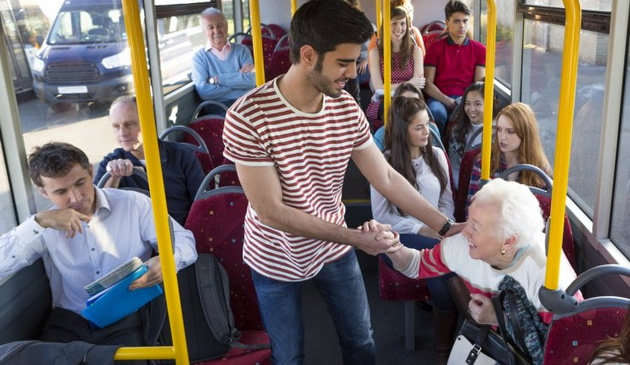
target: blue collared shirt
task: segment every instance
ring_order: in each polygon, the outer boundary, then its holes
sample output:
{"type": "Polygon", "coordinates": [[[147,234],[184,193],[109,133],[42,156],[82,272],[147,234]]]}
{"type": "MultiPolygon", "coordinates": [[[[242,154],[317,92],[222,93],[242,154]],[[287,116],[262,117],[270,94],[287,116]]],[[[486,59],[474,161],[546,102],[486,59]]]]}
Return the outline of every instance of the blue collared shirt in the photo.
{"type": "MultiPolygon", "coordinates": [[[[10,275],[42,258],[50,281],[53,303],[53,307],[60,307],[79,313],[85,308],[88,295],[82,287],[102,277],[121,264],[136,256],[145,261],[150,258],[153,250],[157,250],[157,242],[150,198],[136,192],[114,189],[100,189],[95,187],[96,207],[93,217],[89,222],[82,222],[82,233],[78,233],[72,238],[66,238],[66,232],[40,226],[32,216],[13,230],[0,237],[0,278],[10,275]]],[[[197,256],[193,234],[171,219],[174,237],[174,257],[177,270],[184,268],[196,261],[197,256]]]]}

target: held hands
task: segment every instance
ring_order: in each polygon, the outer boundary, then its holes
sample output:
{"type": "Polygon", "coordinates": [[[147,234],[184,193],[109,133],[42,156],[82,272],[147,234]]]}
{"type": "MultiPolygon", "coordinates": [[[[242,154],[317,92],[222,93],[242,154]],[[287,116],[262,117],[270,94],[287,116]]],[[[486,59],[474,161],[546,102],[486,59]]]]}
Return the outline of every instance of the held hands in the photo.
{"type": "Polygon", "coordinates": [[[133,290],[156,285],[162,282],[162,274],[160,261],[159,256],[155,256],[148,260],[144,264],[148,267],[148,271],[137,279],[133,281],[129,287],[129,290],[133,290]]]}
{"type": "Polygon", "coordinates": [[[394,253],[401,249],[403,246],[399,241],[399,236],[397,232],[391,231],[391,226],[389,225],[382,224],[374,220],[372,220],[357,228],[361,231],[363,231],[361,241],[355,246],[371,255],[376,255],[382,253],[394,253]]]}
{"type": "Polygon", "coordinates": [[[480,294],[471,294],[471,299],[469,303],[469,312],[474,320],[479,324],[498,325],[498,323],[495,310],[490,298],[480,294]]]}
{"type": "Polygon", "coordinates": [[[35,215],[35,219],[38,224],[44,228],[51,228],[66,232],[66,238],[73,238],[78,233],[82,233],[82,226],[81,221],[89,222],[90,217],[70,208],[65,209],[52,210],[39,212],[35,215]]]}

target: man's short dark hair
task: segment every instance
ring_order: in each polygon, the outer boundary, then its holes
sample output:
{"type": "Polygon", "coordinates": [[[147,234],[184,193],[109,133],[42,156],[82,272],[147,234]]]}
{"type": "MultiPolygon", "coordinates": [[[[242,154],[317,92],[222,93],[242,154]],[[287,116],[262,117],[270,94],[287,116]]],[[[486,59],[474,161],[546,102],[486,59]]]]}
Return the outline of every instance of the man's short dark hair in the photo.
{"type": "Polygon", "coordinates": [[[457,12],[463,13],[469,16],[470,16],[470,10],[468,6],[462,2],[457,0],[453,0],[448,2],[445,7],[445,14],[446,20],[449,20],[452,15],[457,12]]]}
{"type": "Polygon", "coordinates": [[[362,44],[369,40],[373,33],[372,25],[362,12],[354,8],[344,1],[334,0],[311,0],[301,6],[295,13],[291,22],[289,35],[290,43],[290,57],[293,64],[300,63],[300,49],[305,45],[310,45],[320,56],[335,49],[340,44],[347,43],[362,44]]]}
{"type": "Polygon", "coordinates": [[[28,163],[29,173],[32,180],[38,187],[44,187],[41,178],[43,176],[49,178],[56,178],[65,176],[77,163],[84,169],[89,170],[91,165],[86,154],[78,148],[70,144],[62,142],[51,142],[35,149],[28,158],[28,163]]]}

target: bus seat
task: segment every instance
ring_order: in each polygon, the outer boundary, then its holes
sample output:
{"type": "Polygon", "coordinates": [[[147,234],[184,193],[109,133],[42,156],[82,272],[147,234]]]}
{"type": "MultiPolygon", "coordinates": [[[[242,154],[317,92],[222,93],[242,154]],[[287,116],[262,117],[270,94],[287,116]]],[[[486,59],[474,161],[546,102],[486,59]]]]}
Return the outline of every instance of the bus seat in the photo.
{"type": "Polygon", "coordinates": [[[466,219],[466,206],[468,195],[468,191],[470,183],[470,179],[475,161],[481,153],[481,149],[478,147],[464,153],[460,166],[460,172],[457,192],[455,202],[454,200],[455,210],[454,216],[457,222],[464,222],[466,219]]]}
{"type": "Polygon", "coordinates": [[[420,31],[423,35],[432,31],[442,31],[446,29],[446,22],[443,20],[435,20],[431,22],[426,24],[420,28],[420,31]]]}
{"type": "Polygon", "coordinates": [[[415,348],[415,301],[425,301],[430,299],[430,294],[425,280],[410,279],[387,265],[381,255],[379,255],[378,262],[379,286],[379,295],[382,301],[404,301],[405,322],[404,326],[405,338],[405,346],[408,351],[413,351],[415,348]]]}
{"type": "Polygon", "coordinates": [[[202,182],[195,196],[195,200],[205,199],[208,196],[209,192],[220,187],[233,186],[240,187],[240,181],[238,180],[238,176],[236,172],[236,166],[232,164],[225,164],[217,167],[208,173],[202,182]]]}
{"type": "Polygon", "coordinates": [[[290,50],[288,46],[288,36],[285,34],[277,43],[270,60],[268,66],[266,63],[265,72],[266,76],[266,80],[271,80],[281,75],[286,73],[289,69],[291,65],[290,56],[290,50]]]}
{"type": "MultiPolygon", "coordinates": [[[[147,175],[145,171],[135,167],[132,171],[132,175],[138,177],[145,182],[148,187],[148,182],[147,175]]],[[[106,183],[111,177],[111,174],[108,170],[101,178],[97,183],[96,186],[100,188],[104,188],[106,183]]],[[[145,195],[150,196],[150,191],[146,190],[136,187],[122,187],[121,190],[128,190],[137,192],[145,195]]]]}
{"type": "Polygon", "coordinates": [[[244,230],[244,219],[248,203],[247,199],[241,187],[230,186],[217,188],[202,195],[198,195],[192,205],[186,222],[185,227],[193,232],[196,242],[196,248],[199,253],[212,253],[224,267],[228,275],[230,283],[230,304],[234,315],[235,327],[241,330],[259,330],[263,329],[258,307],[256,295],[248,266],[243,262],[242,253],[244,230]]]}
{"type": "Polygon", "coordinates": [[[279,25],[275,24],[271,23],[273,24],[268,24],[266,25],[269,30],[274,35],[275,39],[280,39],[287,34],[286,30],[279,25]]]}
{"type": "MultiPolygon", "coordinates": [[[[232,163],[223,157],[223,149],[225,148],[222,137],[224,125],[224,121],[223,117],[215,115],[209,115],[193,120],[189,125],[190,128],[199,134],[207,146],[212,166],[219,166],[226,163],[232,163]]],[[[184,141],[189,142],[193,142],[192,136],[185,136],[184,141]]]]}
{"type": "Polygon", "coordinates": [[[185,137],[182,144],[192,149],[200,163],[204,173],[207,173],[213,169],[214,165],[207,146],[202,137],[192,128],[181,125],[175,125],[164,130],[159,136],[159,140],[165,140],[170,135],[174,133],[180,132],[184,133],[185,137]]]}
{"type": "Polygon", "coordinates": [[[425,33],[423,33],[422,36],[425,46],[426,49],[429,50],[430,46],[438,40],[441,39],[444,34],[442,30],[435,30],[425,33]]]}
{"type": "Polygon", "coordinates": [[[0,285],[0,344],[17,341],[37,339],[52,310],[52,301],[49,283],[42,260],[40,259],[31,265],[24,268],[0,285]]]}
{"type": "MultiPolygon", "coordinates": [[[[612,337],[619,337],[625,317],[628,313],[628,308],[630,304],[630,299],[623,297],[605,296],[589,298],[577,303],[569,312],[557,313],[552,309],[554,315],[547,336],[544,351],[543,364],[561,364],[569,363],[579,365],[589,364],[595,347],[602,341],[612,337]]],[[[579,275],[566,290],[567,295],[572,296],[585,284],[604,275],[617,275],[630,276],[630,269],[620,265],[601,265],[592,268],[579,275]]],[[[553,303],[542,303],[547,307],[553,308],[553,303]]]]}
{"type": "MultiPolygon", "coordinates": [[[[232,347],[223,357],[218,359],[196,363],[194,365],[245,365],[249,364],[264,365],[271,365],[271,350],[268,348],[255,350],[232,347]]],[[[270,342],[269,338],[265,331],[245,331],[241,331],[241,336],[239,342],[246,345],[256,345],[270,342]]]]}

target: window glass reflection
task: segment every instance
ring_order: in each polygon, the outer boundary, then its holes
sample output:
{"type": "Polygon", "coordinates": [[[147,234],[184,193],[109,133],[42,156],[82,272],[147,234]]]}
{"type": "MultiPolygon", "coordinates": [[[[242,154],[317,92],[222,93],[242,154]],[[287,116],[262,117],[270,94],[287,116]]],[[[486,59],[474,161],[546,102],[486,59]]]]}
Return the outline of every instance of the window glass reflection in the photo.
{"type": "MultiPolygon", "coordinates": [[[[612,5],[612,0],[580,0],[580,5],[583,10],[611,11],[612,5]]],[[[564,8],[563,0],[527,0],[524,2],[528,5],[534,5],[556,7],[564,8]]]]}
{"type": "MultiPolygon", "coordinates": [[[[598,170],[599,151],[607,59],[608,35],[582,30],[580,38],[580,50],[577,82],[569,179],[569,194],[586,214],[592,218],[595,201],[596,176],[593,172],[598,170]]],[[[530,104],[536,113],[545,150],[552,164],[554,163],[555,142],[557,131],[557,118],[563,44],[564,38],[564,27],[536,21],[525,20],[523,60],[522,100],[530,104]]]]}
{"type": "MultiPolygon", "coordinates": [[[[514,17],[515,11],[513,2],[499,2],[497,5],[497,18],[496,41],[495,77],[504,85],[511,89],[512,71],[513,47],[513,39],[514,17]]],[[[487,3],[484,1],[481,2],[482,9],[481,20],[481,42],[487,45],[487,3]]]]}
{"type": "Polygon", "coordinates": [[[625,87],[622,111],[622,119],[619,130],[620,135],[619,140],[619,147],[617,157],[617,162],[612,212],[610,238],[623,253],[630,258],[630,165],[626,157],[630,155],[630,67],[627,67],[625,77],[625,87]]]}
{"type": "Polygon", "coordinates": [[[13,200],[7,172],[5,159],[2,146],[0,142],[0,206],[4,207],[0,211],[0,234],[3,234],[17,225],[13,200]]]}

